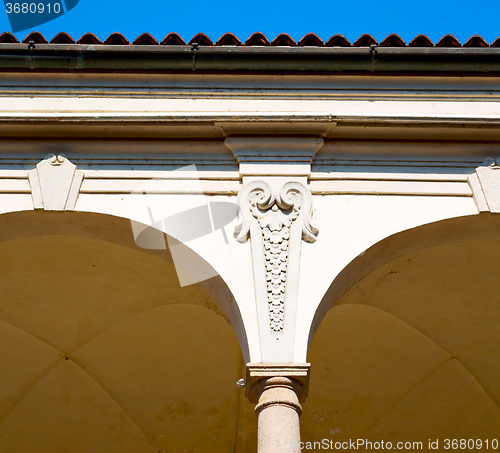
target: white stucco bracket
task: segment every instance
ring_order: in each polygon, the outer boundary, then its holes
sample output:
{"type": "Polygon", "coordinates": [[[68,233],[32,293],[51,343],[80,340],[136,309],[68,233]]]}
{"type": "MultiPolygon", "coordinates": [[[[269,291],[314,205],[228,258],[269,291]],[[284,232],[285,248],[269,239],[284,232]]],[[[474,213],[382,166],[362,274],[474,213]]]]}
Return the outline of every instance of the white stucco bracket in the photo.
{"type": "Polygon", "coordinates": [[[34,209],[41,209],[55,211],[74,210],[83,179],[83,172],[81,171],[63,155],[48,154],[42,161],[37,164],[35,169],[28,171],[28,177],[31,189],[34,209]]]}
{"type": "Polygon", "coordinates": [[[300,264],[301,241],[314,242],[318,233],[312,218],[312,197],[308,187],[297,181],[289,181],[278,187],[274,187],[264,180],[254,180],[244,185],[238,196],[238,201],[240,208],[240,222],[236,227],[237,240],[244,243],[249,237],[251,245],[259,336],[261,348],[261,357],[264,362],[293,361],[300,264]]]}

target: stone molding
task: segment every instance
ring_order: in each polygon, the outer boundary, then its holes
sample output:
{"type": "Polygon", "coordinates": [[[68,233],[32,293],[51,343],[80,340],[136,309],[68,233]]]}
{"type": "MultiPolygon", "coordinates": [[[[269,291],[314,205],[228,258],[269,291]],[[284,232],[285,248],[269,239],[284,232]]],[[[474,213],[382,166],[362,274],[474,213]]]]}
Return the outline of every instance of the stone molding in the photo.
{"type": "Polygon", "coordinates": [[[324,143],[323,138],[301,138],[279,137],[232,137],[225,140],[226,145],[230,148],[239,164],[239,169],[241,177],[258,176],[299,176],[308,177],[311,173],[311,165],[317,151],[324,143]]]}
{"type": "Polygon", "coordinates": [[[83,179],[83,172],[78,170],[76,166],[72,163],[63,155],[48,154],[42,161],[37,164],[35,169],[28,171],[28,177],[31,188],[34,209],[41,209],[55,211],[74,210],[83,179]]]}
{"type": "MultiPolygon", "coordinates": [[[[296,393],[299,402],[304,402],[308,395],[310,371],[310,363],[249,363],[246,367],[246,377],[245,394],[251,403],[259,403],[260,397],[265,390],[271,388],[280,388],[292,390],[296,393]]],[[[297,410],[301,406],[296,402],[290,401],[286,400],[271,400],[263,402],[259,410],[262,410],[266,405],[277,404],[291,405],[297,410]]]]}
{"type": "Polygon", "coordinates": [[[284,377],[274,377],[262,379],[254,386],[256,395],[258,395],[258,402],[254,410],[258,414],[263,410],[271,406],[286,406],[296,411],[299,416],[302,414],[302,407],[300,404],[298,395],[303,393],[303,387],[301,383],[292,378],[284,377]]]}
{"type": "MultiPolygon", "coordinates": [[[[295,328],[295,315],[298,292],[301,241],[315,242],[318,231],[312,220],[312,197],[306,186],[296,181],[287,181],[279,189],[273,188],[267,181],[255,180],[246,184],[237,196],[240,209],[240,222],[236,227],[237,240],[244,243],[250,236],[258,317],[261,344],[271,345],[278,341],[286,342],[292,340],[295,328]],[[286,339],[279,337],[290,330],[292,337],[286,339]]],[[[293,360],[289,350],[286,357],[272,346],[275,352],[270,352],[271,356],[263,356],[264,361],[281,360],[293,360]]]]}

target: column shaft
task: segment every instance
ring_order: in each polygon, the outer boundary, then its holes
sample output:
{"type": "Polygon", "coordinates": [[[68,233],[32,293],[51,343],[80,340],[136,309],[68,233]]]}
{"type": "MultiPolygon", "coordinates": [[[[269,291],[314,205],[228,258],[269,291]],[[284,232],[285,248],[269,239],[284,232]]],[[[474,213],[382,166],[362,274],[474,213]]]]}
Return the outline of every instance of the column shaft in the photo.
{"type": "Polygon", "coordinates": [[[257,405],[255,411],[258,417],[258,453],[300,453],[300,428],[299,417],[303,409],[299,403],[298,394],[303,388],[301,384],[293,379],[282,377],[272,377],[274,378],[264,379],[257,384],[261,389],[257,405]]]}

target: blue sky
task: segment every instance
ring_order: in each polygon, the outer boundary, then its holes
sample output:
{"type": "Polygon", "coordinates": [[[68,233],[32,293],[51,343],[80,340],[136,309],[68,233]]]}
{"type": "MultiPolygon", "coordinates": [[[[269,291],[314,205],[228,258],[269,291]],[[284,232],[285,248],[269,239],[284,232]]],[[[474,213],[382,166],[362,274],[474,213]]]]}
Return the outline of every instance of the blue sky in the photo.
{"type": "MultiPolygon", "coordinates": [[[[222,0],[204,2],[191,0],[164,0],[157,2],[122,0],[101,1],[91,0],[80,0],[75,8],[57,19],[35,28],[49,39],[61,31],[66,31],[76,40],[86,32],[93,32],[103,41],[111,32],[120,31],[130,42],[143,32],[150,32],[159,42],[168,32],[175,31],[187,42],[198,32],[204,32],[215,42],[224,32],[233,32],[242,42],[255,31],[262,31],[271,41],[278,33],[285,32],[297,41],[306,33],[313,32],[325,41],[334,33],[341,33],[352,42],[364,33],[371,33],[379,43],[390,33],[398,33],[407,43],[420,33],[426,34],[435,43],[445,34],[452,33],[463,43],[472,35],[479,34],[491,44],[500,34],[500,1],[484,0],[480,2],[470,1],[401,1],[385,0],[380,2],[353,0],[336,1],[256,0],[245,2],[222,0]]],[[[7,15],[4,10],[0,15],[2,31],[11,31],[7,15]]],[[[30,30],[15,33],[18,39],[24,38],[30,30]]]]}

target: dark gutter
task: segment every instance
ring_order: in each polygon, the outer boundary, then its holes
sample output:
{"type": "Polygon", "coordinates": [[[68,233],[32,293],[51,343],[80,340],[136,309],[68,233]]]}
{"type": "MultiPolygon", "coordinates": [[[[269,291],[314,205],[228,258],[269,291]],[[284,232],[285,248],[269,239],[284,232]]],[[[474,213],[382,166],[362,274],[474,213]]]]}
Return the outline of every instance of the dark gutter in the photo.
{"type": "Polygon", "coordinates": [[[500,74],[500,48],[388,47],[318,47],[196,46],[182,45],[168,46],[48,44],[33,44],[0,44],[0,71],[67,72],[161,72],[216,73],[271,73],[294,74],[300,73],[329,74],[341,73],[358,74],[408,74],[431,75],[500,74]]]}

